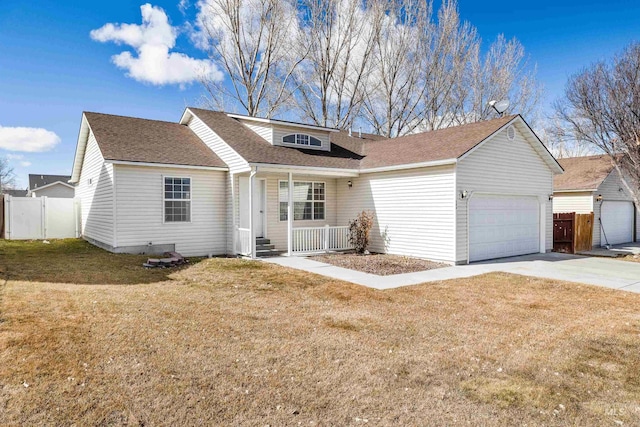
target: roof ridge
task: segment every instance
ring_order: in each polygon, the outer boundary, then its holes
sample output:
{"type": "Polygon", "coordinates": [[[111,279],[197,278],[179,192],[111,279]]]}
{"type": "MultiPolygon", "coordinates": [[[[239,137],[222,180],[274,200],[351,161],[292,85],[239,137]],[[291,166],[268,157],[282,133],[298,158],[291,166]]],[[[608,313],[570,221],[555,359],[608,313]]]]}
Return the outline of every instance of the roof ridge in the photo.
{"type": "Polygon", "coordinates": [[[104,113],[91,111],[83,111],[83,114],[92,114],[106,116],[116,117],[130,119],[140,120],[154,122],[158,122],[183,126],[181,123],[172,121],[156,119],[152,119],[133,116],[129,116],[117,114],[104,113]]]}

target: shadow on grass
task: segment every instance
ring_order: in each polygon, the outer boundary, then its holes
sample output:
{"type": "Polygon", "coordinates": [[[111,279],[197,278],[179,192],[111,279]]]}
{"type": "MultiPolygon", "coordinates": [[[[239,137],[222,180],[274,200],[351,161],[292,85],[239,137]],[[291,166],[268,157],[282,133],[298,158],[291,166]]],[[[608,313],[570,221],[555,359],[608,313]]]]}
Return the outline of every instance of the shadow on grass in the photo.
{"type": "MultiPolygon", "coordinates": [[[[96,247],[81,239],[64,239],[60,240],[52,240],[47,244],[40,241],[16,241],[0,240],[0,278],[9,280],[56,283],[95,284],[144,284],[172,280],[172,274],[187,267],[162,269],[145,269],[142,265],[150,256],[144,255],[114,254],[96,247]]],[[[200,262],[200,258],[190,258],[190,265],[200,262]]]]}

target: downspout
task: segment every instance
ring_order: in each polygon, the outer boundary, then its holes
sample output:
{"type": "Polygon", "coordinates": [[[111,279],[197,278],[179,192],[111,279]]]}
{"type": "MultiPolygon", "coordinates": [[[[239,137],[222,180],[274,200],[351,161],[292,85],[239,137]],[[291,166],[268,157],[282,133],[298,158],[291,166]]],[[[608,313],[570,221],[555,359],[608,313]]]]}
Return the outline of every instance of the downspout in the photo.
{"type": "Polygon", "coordinates": [[[288,256],[292,256],[293,250],[292,246],[293,244],[293,173],[289,171],[288,176],[288,193],[287,216],[288,244],[288,256]]]}
{"type": "Polygon", "coordinates": [[[249,209],[250,213],[249,218],[249,224],[251,244],[251,250],[250,257],[255,260],[256,256],[256,239],[254,223],[254,201],[255,181],[255,177],[257,173],[257,167],[251,168],[249,187],[249,209]]]}

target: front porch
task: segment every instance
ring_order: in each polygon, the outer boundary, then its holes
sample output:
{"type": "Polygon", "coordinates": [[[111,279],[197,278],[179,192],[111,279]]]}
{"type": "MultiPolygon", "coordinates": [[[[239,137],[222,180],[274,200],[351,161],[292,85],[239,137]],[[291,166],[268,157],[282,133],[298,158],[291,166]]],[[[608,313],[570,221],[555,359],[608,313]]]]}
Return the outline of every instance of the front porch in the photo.
{"type": "Polygon", "coordinates": [[[304,171],[294,171],[263,167],[254,167],[250,173],[231,175],[231,194],[233,210],[233,253],[253,258],[266,256],[285,255],[289,256],[313,254],[351,249],[348,237],[348,218],[338,212],[338,185],[348,185],[350,176],[338,175],[331,171],[311,174],[304,171]]]}

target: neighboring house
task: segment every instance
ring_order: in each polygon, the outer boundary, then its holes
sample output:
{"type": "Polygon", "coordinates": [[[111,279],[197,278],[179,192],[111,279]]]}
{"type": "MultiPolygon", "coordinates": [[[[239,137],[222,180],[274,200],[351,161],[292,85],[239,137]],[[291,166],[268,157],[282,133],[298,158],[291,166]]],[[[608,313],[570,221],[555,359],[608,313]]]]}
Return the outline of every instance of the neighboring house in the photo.
{"type": "Polygon", "coordinates": [[[28,190],[14,189],[5,189],[1,192],[4,194],[9,195],[13,197],[27,197],[28,190]]]}
{"type": "Polygon", "coordinates": [[[554,190],[553,209],[554,213],[575,212],[579,214],[594,213],[593,247],[599,247],[608,244],[621,244],[635,241],[637,233],[640,232],[640,222],[636,218],[639,212],[634,207],[633,201],[621,180],[609,157],[604,155],[559,159],[559,163],[566,170],[564,174],[554,178],[554,190]]]}
{"type": "Polygon", "coordinates": [[[45,196],[55,198],[73,198],[75,193],[74,186],[69,183],[71,176],[63,175],[53,175],[29,174],[29,180],[28,197],[38,197],[45,196]]]}
{"type": "Polygon", "coordinates": [[[241,254],[256,257],[275,249],[292,255],[348,247],[347,223],[363,210],[371,210],[375,218],[369,250],[419,257],[456,264],[515,255],[549,251],[552,247],[552,209],[553,177],[563,170],[520,115],[391,139],[290,122],[249,117],[187,107],[179,123],[157,121],[86,112],[83,116],[71,181],[77,185],[76,196],[81,199],[82,235],[89,241],[114,252],[155,252],[172,248],[186,255],[241,254]]]}

